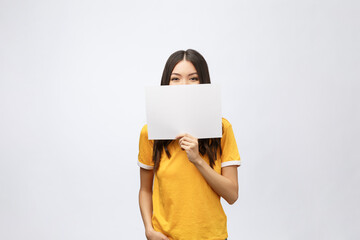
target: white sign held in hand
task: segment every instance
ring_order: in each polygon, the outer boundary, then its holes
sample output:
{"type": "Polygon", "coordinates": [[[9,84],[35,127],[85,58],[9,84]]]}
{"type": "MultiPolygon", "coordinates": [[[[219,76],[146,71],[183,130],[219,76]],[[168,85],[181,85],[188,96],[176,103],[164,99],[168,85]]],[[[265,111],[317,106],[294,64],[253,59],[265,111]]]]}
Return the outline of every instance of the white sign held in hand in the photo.
{"type": "Polygon", "coordinates": [[[187,133],[197,138],[215,138],[222,137],[221,93],[219,85],[207,84],[197,84],[194,85],[160,86],[146,87],[146,113],[148,129],[148,136],[150,140],[170,139],[174,139],[178,134],[187,133]]]}

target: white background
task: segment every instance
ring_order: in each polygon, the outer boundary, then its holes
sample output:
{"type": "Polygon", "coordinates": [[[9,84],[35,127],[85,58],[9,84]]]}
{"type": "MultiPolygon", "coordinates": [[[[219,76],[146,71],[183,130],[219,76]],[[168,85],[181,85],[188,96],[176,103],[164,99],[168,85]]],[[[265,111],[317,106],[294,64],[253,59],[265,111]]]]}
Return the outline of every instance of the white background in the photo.
{"type": "Polygon", "coordinates": [[[0,239],[11,240],[145,239],[143,226],[138,206],[139,168],[136,164],[140,129],[145,123],[144,86],[158,85],[165,62],[169,55],[176,50],[191,48],[198,50],[208,61],[212,82],[222,85],[224,116],[232,123],[243,164],[239,169],[240,197],[233,206],[224,205],[228,218],[229,239],[359,239],[360,211],[360,152],[360,113],[359,108],[360,72],[360,1],[339,0],[270,1],[266,0],[236,1],[113,1],[101,0],[32,1],[0,0],[0,239]]]}

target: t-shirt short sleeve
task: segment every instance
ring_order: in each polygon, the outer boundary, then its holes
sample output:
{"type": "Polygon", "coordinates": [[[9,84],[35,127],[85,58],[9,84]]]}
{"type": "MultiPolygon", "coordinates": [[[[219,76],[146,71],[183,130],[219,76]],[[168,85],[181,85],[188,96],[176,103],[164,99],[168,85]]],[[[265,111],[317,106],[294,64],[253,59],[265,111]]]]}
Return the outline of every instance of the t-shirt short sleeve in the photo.
{"type": "Polygon", "coordinates": [[[236,166],[240,166],[241,165],[241,161],[238,149],[233,131],[232,126],[227,120],[223,118],[223,135],[221,141],[222,154],[221,157],[221,167],[232,166],[232,165],[236,166]]]}
{"type": "Polygon", "coordinates": [[[150,170],[153,169],[154,164],[153,163],[152,159],[153,145],[153,141],[149,140],[148,137],[147,125],[145,125],[142,129],[140,134],[139,145],[138,164],[138,166],[144,169],[150,170]]]}

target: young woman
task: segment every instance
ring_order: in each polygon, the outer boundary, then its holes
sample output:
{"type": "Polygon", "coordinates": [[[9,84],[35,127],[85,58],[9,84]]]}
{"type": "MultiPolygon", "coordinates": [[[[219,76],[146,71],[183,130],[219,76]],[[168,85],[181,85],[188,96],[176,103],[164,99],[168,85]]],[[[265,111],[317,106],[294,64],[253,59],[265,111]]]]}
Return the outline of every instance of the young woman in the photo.
{"type": "MultiPolygon", "coordinates": [[[[223,240],[227,238],[227,219],[220,201],[220,197],[224,198],[229,204],[233,204],[238,198],[238,185],[237,168],[240,164],[240,158],[231,124],[223,117],[222,122],[223,138],[197,139],[188,133],[177,136],[175,140],[148,140],[147,125],[142,128],[139,143],[138,165],[140,166],[140,180],[139,203],[147,240],[223,240]]],[[[196,51],[190,49],[186,51],[177,51],[170,56],[165,66],[160,85],[198,84],[210,83],[210,79],[206,60],[196,51]]]]}

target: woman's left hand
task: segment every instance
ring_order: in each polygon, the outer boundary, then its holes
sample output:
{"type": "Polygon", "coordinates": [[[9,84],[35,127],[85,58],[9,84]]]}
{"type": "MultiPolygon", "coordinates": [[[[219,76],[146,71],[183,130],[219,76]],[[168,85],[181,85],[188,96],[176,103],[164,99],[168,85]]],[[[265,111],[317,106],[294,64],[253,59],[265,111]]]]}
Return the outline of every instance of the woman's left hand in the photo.
{"type": "Polygon", "coordinates": [[[176,137],[179,141],[179,143],[180,147],[186,151],[189,161],[195,164],[199,159],[200,155],[199,154],[198,143],[198,139],[194,137],[189,134],[181,134],[176,137]]]}

